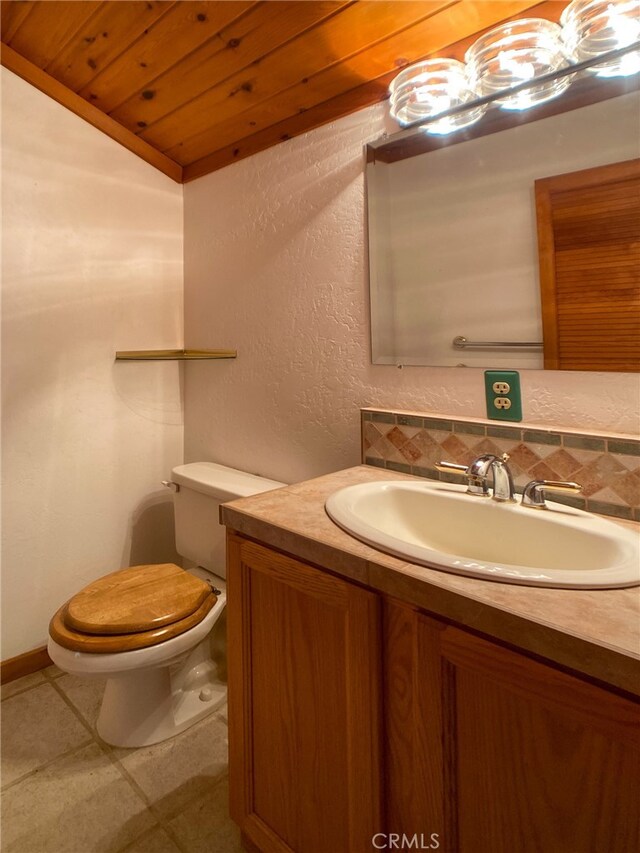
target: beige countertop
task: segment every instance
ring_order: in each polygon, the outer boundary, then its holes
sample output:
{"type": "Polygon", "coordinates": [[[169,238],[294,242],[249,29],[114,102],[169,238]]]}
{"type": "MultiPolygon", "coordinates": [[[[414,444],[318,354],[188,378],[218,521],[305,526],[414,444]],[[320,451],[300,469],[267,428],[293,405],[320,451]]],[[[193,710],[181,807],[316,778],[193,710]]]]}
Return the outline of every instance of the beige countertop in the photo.
{"type": "Polygon", "coordinates": [[[358,466],[301,483],[231,502],[221,507],[221,521],[233,530],[383,593],[417,606],[432,613],[619,688],[640,695],[640,588],[608,590],[575,590],[528,587],[459,576],[419,566],[380,552],[351,537],[331,521],[324,510],[325,499],[333,492],[348,485],[379,480],[414,480],[418,478],[368,466],[358,466]]]}

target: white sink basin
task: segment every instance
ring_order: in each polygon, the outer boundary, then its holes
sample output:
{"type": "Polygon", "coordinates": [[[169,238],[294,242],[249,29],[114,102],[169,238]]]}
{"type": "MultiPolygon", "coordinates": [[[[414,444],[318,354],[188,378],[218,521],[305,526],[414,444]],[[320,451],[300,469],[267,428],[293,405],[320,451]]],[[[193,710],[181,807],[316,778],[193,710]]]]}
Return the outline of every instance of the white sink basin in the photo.
{"type": "Polygon", "coordinates": [[[382,481],[349,486],[336,492],[326,500],[326,511],[333,521],[353,536],[380,550],[412,562],[447,572],[509,583],[549,587],[604,588],[626,587],[640,585],[640,538],[635,531],[586,512],[547,501],[548,511],[467,495],[465,486],[432,482],[382,481]]]}

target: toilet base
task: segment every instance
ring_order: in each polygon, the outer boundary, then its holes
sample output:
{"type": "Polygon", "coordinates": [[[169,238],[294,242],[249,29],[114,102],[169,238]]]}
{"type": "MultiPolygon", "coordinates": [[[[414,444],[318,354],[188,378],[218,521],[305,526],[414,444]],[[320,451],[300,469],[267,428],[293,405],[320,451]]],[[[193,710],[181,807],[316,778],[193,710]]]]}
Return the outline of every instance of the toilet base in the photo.
{"type": "Polygon", "coordinates": [[[130,748],[148,746],[175,736],[220,707],[226,699],[227,685],[217,679],[217,667],[208,654],[208,638],[189,654],[186,660],[167,667],[150,668],[117,675],[108,679],[97,723],[97,730],[102,739],[111,745],[130,748]]]}
{"type": "Polygon", "coordinates": [[[167,694],[165,671],[153,670],[146,673],[139,673],[123,678],[108,679],[96,729],[102,739],[111,745],[130,748],[148,746],[177,735],[221,706],[226,698],[226,685],[215,681],[207,686],[208,699],[201,699],[201,689],[195,688],[167,694]]]}

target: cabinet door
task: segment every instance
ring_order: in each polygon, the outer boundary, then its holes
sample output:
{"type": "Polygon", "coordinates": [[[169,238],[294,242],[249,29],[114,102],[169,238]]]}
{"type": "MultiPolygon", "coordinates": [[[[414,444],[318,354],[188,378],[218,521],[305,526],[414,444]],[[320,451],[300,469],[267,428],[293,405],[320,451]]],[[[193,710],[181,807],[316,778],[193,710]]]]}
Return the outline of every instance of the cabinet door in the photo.
{"type": "Polygon", "coordinates": [[[544,368],[549,369],[616,371],[640,371],[640,160],[631,160],[542,179],[535,182],[538,234],[541,300],[544,341],[544,368]]]}
{"type": "Polygon", "coordinates": [[[381,660],[379,598],[375,594],[293,559],[230,534],[228,538],[228,603],[229,713],[231,813],[247,839],[263,851],[295,851],[299,853],[360,853],[371,848],[371,838],[380,828],[380,678],[381,660]]]}
{"type": "Polygon", "coordinates": [[[388,806],[386,823],[390,831],[428,838],[438,832],[440,849],[456,853],[580,853],[584,851],[622,853],[640,849],[638,803],[640,781],[638,703],[504,647],[438,621],[402,604],[385,604],[385,655],[388,806]]]}

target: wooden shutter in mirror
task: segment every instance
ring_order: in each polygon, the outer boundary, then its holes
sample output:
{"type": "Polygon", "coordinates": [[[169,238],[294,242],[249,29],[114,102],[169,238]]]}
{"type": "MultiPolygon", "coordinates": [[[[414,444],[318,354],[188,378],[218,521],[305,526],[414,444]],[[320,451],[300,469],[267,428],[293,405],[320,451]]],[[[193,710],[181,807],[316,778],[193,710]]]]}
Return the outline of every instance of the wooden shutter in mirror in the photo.
{"type": "Polygon", "coordinates": [[[544,367],[550,369],[617,371],[640,371],[640,159],[542,179],[535,182],[544,344],[544,367]]]}

